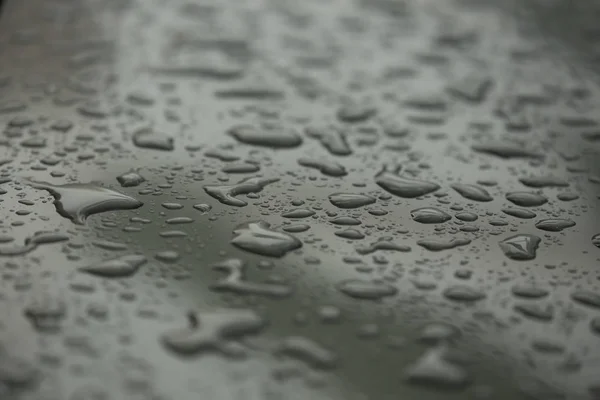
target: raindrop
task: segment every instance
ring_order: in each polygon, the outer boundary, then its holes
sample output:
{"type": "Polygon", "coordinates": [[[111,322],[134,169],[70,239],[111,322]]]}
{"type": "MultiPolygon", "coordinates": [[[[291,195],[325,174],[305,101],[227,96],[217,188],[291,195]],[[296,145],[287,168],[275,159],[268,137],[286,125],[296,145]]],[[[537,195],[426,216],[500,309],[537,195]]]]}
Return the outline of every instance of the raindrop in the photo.
{"type": "Polygon", "coordinates": [[[536,223],[536,228],[546,231],[554,232],[558,232],[576,225],[574,221],[566,219],[545,219],[536,223]]]}
{"type": "Polygon", "coordinates": [[[488,202],[493,200],[492,196],[483,188],[479,186],[471,184],[452,184],[451,187],[462,196],[467,199],[470,200],[482,202],[488,202]]]}
{"type": "Polygon", "coordinates": [[[547,203],[548,199],[540,194],[529,192],[511,192],[506,194],[506,199],[518,206],[523,207],[535,207],[540,206],[547,203]]]}
{"type": "Polygon", "coordinates": [[[79,268],[80,271],[101,277],[114,278],[118,278],[131,276],[137,272],[141,266],[147,262],[147,258],[141,255],[133,254],[118,257],[102,261],[98,263],[79,268]]]}
{"type": "Polygon", "coordinates": [[[411,211],[411,216],[414,221],[425,224],[438,224],[443,223],[449,221],[452,217],[448,214],[443,211],[436,208],[430,207],[425,207],[417,209],[411,211]]]}
{"type": "Polygon", "coordinates": [[[205,186],[204,189],[207,193],[222,203],[231,206],[242,207],[247,205],[247,202],[235,197],[239,195],[260,192],[269,184],[279,181],[279,178],[262,178],[254,177],[252,178],[247,178],[233,185],[211,186],[205,186]]]}
{"type": "Polygon", "coordinates": [[[339,208],[346,209],[353,209],[358,208],[375,203],[376,199],[371,196],[359,194],[345,193],[334,193],[329,196],[329,201],[335,206],[339,208]]]}
{"type": "Polygon", "coordinates": [[[385,190],[394,195],[404,198],[414,198],[423,196],[431,193],[439,189],[441,187],[434,183],[422,180],[397,175],[388,171],[384,168],[375,176],[376,183],[385,190]]]}
{"type": "Polygon", "coordinates": [[[571,294],[571,298],[577,302],[584,305],[595,308],[600,309],[600,294],[587,290],[577,290],[571,294]]]}
{"type": "Polygon", "coordinates": [[[257,146],[273,148],[292,148],[300,146],[302,143],[302,137],[293,131],[292,130],[279,128],[275,129],[259,129],[250,125],[237,125],[228,130],[228,134],[232,136],[241,143],[257,146]]]}
{"type": "Polygon", "coordinates": [[[533,260],[536,256],[536,250],[541,242],[540,238],[534,235],[526,234],[520,234],[508,238],[500,242],[499,245],[501,249],[508,258],[520,261],[533,260]]]}
{"type": "Polygon", "coordinates": [[[471,240],[467,239],[455,238],[453,239],[424,239],[417,241],[418,245],[430,251],[439,251],[448,250],[462,246],[470,244],[471,240]]]}
{"type": "Polygon", "coordinates": [[[145,182],[145,178],[136,172],[132,171],[131,171],[117,177],[117,180],[122,187],[134,187],[139,185],[144,182],[145,182]]]}
{"type": "Polygon", "coordinates": [[[232,244],[244,250],[261,255],[273,257],[282,257],[289,252],[298,249],[302,246],[302,242],[293,236],[281,232],[277,232],[269,229],[270,225],[262,220],[257,222],[251,222],[240,226],[233,231],[235,236],[231,241],[232,244]]]}
{"type": "Polygon", "coordinates": [[[531,219],[536,217],[538,215],[532,211],[526,209],[520,208],[505,208],[501,211],[506,214],[517,218],[526,219],[531,219]]]}
{"type": "Polygon", "coordinates": [[[338,163],[331,160],[319,160],[311,158],[307,158],[303,157],[298,159],[298,164],[305,167],[310,168],[316,169],[325,175],[335,177],[339,177],[347,175],[345,167],[338,163]]]}
{"type": "Polygon", "coordinates": [[[487,296],[483,291],[464,285],[455,285],[451,286],[444,290],[443,295],[450,300],[468,302],[473,302],[478,301],[483,299],[487,296]]]}
{"type": "Polygon", "coordinates": [[[149,128],[143,128],[133,133],[133,141],[134,145],[140,148],[165,151],[170,151],[174,150],[174,139],[161,133],[156,132],[149,128]]]}
{"type": "Polygon", "coordinates": [[[57,211],[60,215],[73,221],[74,223],[82,225],[90,215],[111,211],[136,209],[142,206],[143,203],[129,196],[110,189],[90,184],[83,184],[77,183],[61,185],[54,185],[47,183],[30,181],[29,184],[34,187],[40,189],[47,190],[55,199],[54,203],[57,211]]]}
{"type": "Polygon", "coordinates": [[[227,356],[238,357],[243,355],[244,351],[237,340],[245,336],[259,332],[266,325],[266,321],[253,311],[244,309],[226,309],[199,313],[189,313],[188,318],[188,327],[168,332],[162,335],[161,340],[164,346],[173,352],[183,355],[191,355],[209,351],[217,351],[227,356]]]}
{"type": "Polygon", "coordinates": [[[348,280],[340,283],[337,287],[343,293],[351,297],[359,299],[377,300],[382,298],[396,295],[398,291],[396,288],[388,284],[382,283],[377,283],[364,280],[348,280]]]}

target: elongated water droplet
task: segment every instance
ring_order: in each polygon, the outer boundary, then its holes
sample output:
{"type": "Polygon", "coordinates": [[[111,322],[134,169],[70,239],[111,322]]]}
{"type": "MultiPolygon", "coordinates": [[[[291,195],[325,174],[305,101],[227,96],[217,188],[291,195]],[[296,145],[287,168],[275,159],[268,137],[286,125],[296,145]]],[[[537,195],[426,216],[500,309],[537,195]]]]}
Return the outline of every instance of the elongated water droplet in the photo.
{"type": "Polygon", "coordinates": [[[47,190],[55,199],[54,203],[59,214],[71,220],[77,224],[84,224],[87,217],[94,214],[111,211],[136,209],[142,206],[143,203],[131,197],[107,188],[90,184],[85,184],[77,183],[61,185],[53,185],[48,183],[28,181],[31,186],[40,189],[47,190]]]}
{"type": "Polygon", "coordinates": [[[302,246],[302,242],[293,236],[280,232],[269,230],[270,224],[263,221],[245,223],[233,231],[235,236],[231,241],[232,244],[244,250],[261,255],[273,257],[282,257],[289,252],[298,249],[302,246]]]}
{"type": "Polygon", "coordinates": [[[520,234],[508,238],[500,242],[499,245],[501,249],[508,258],[521,261],[532,260],[536,258],[536,250],[541,242],[540,238],[534,235],[524,234],[520,234]]]}

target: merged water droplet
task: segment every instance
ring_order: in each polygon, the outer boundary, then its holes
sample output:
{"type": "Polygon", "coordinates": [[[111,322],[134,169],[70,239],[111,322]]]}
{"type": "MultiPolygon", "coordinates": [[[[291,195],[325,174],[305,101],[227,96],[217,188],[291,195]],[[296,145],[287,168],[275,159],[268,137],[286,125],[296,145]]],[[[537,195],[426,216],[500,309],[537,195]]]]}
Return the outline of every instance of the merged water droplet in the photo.
{"type": "Polygon", "coordinates": [[[553,218],[555,219],[545,219],[537,222],[535,226],[541,230],[553,232],[559,232],[565,229],[575,226],[577,224],[573,221],[568,219],[553,218]]]}
{"type": "Polygon", "coordinates": [[[346,168],[342,165],[338,163],[331,160],[319,159],[321,160],[310,158],[303,157],[298,159],[298,164],[305,167],[310,168],[316,169],[325,175],[335,177],[339,177],[347,175],[346,168]]]}
{"type": "Polygon", "coordinates": [[[260,129],[251,125],[238,125],[228,129],[228,134],[230,135],[240,142],[245,144],[279,149],[288,148],[292,148],[300,146],[303,142],[302,137],[291,129],[278,128],[274,129],[260,129]]]}
{"type": "Polygon", "coordinates": [[[275,348],[275,353],[279,355],[283,355],[297,359],[306,363],[314,368],[323,369],[329,369],[336,366],[338,359],[337,355],[332,351],[326,348],[312,340],[305,337],[297,336],[284,338],[275,348]]]}
{"type": "Polygon", "coordinates": [[[514,306],[514,310],[520,314],[531,319],[539,321],[549,321],[553,320],[554,316],[554,308],[550,305],[544,305],[528,303],[522,303],[514,306]]]}
{"type": "Polygon", "coordinates": [[[448,351],[445,345],[426,350],[428,351],[406,370],[406,378],[410,383],[422,385],[429,387],[462,388],[468,384],[470,380],[468,374],[464,368],[452,362],[448,358],[448,351]]]}
{"type": "Polygon", "coordinates": [[[32,236],[26,239],[23,246],[13,247],[4,248],[0,247],[0,256],[21,256],[30,252],[36,249],[40,245],[44,244],[48,244],[66,241],[70,238],[66,235],[62,234],[53,232],[46,232],[42,231],[36,233],[32,236]]]}
{"type": "Polygon", "coordinates": [[[543,205],[548,202],[548,199],[542,195],[537,193],[527,192],[511,192],[506,194],[506,199],[510,201],[516,205],[522,207],[535,207],[543,205]]]}
{"type": "Polygon", "coordinates": [[[577,290],[571,294],[571,298],[575,301],[581,304],[594,308],[600,309],[600,294],[589,290],[577,290]]]}
{"type": "Polygon", "coordinates": [[[137,209],[143,205],[143,203],[131,197],[113,190],[91,184],[85,184],[77,183],[61,185],[53,185],[49,183],[28,181],[30,185],[36,188],[46,190],[55,198],[54,204],[58,213],[62,216],[71,220],[77,224],[84,224],[85,220],[91,215],[99,213],[112,211],[137,209]]]}
{"type": "Polygon", "coordinates": [[[292,289],[287,285],[272,283],[259,283],[249,282],[245,280],[245,271],[246,265],[241,259],[231,258],[214,265],[213,268],[227,274],[228,275],[211,286],[211,290],[232,292],[239,294],[247,294],[260,295],[274,297],[287,297],[292,293],[292,289]]]}
{"type": "Polygon", "coordinates": [[[536,177],[528,177],[519,179],[520,182],[526,186],[534,188],[555,187],[565,187],[569,186],[569,183],[563,179],[553,176],[540,176],[536,177]]]}
{"type": "Polygon", "coordinates": [[[443,223],[449,221],[452,217],[448,214],[443,211],[433,207],[425,207],[417,209],[411,211],[411,216],[414,221],[425,224],[436,224],[443,223]]]}
{"type": "Polygon", "coordinates": [[[217,351],[224,355],[234,357],[243,356],[245,352],[243,347],[239,344],[238,340],[248,335],[257,333],[266,325],[266,321],[253,310],[241,309],[226,309],[199,313],[189,313],[188,318],[188,327],[168,332],[162,335],[161,340],[164,346],[173,352],[183,355],[192,355],[208,351],[217,351]]]}
{"type": "Polygon", "coordinates": [[[472,184],[452,184],[451,187],[463,197],[470,200],[481,202],[488,202],[493,200],[492,196],[488,192],[487,190],[482,187],[472,184]]]}
{"type": "Polygon", "coordinates": [[[282,257],[289,252],[298,249],[302,246],[302,242],[298,239],[288,234],[271,230],[269,228],[271,225],[263,221],[257,221],[244,224],[235,229],[233,233],[236,235],[231,241],[232,244],[244,250],[261,255],[273,257],[282,257]]]}
{"type": "Polygon", "coordinates": [[[403,198],[414,198],[423,196],[437,191],[440,187],[438,184],[418,179],[401,176],[388,171],[385,168],[376,175],[375,180],[378,185],[390,193],[403,198]]]}
{"type": "Polygon", "coordinates": [[[473,302],[481,300],[485,298],[486,294],[482,291],[466,285],[454,285],[445,289],[443,293],[444,297],[454,301],[473,302]]]}
{"type": "Polygon", "coordinates": [[[544,155],[535,151],[527,149],[520,145],[520,144],[508,142],[498,142],[492,141],[473,145],[472,149],[477,152],[493,155],[502,158],[543,158],[544,155]]]}
{"type": "Polygon", "coordinates": [[[237,198],[234,196],[245,194],[261,192],[267,185],[279,181],[279,178],[265,178],[254,177],[250,178],[247,178],[233,185],[209,186],[205,186],[204,189],[207,193],[222,203],[230,206],[243,207],[247,205],[247,202],[237,198]]]}
{"type": "Polygon", "coordinates": [[[534,235],[526,234],[517,234],[519,235],[512,236],[500,242],[499,245],[501,249],[507,257],[514,260],[523,261],[535,259],[537,250],[541,242],[540,238],[534,235]]]}
{"type": "Polygon", "coordinates": [[[145,178],[140,175],[139,173],[132,171],[125,173],[117,177],[117,180],[122,187],[134,187],[140,185],[141,183],[145,182],[145,178]]]}
{"type": "Polygon", "coordinates": [[[457,238],[453,238],[449,239],[424,239],[417,241],[418,245],[430,251],[439,251],[448,250],[462,246],[467,245],[471,243],[471,239],[457,238]]]}
{"type": "Polygon", "coordinates": [[[347,156],[353,153],[349,145],[345,134],[338,130],[333,128],[324,128],[310,127],[306,129],[306,135],[319,141],[323,147],[333,155],[340,156],[347,156]]]}
{"type": "Polygon", "coordinates": [[[512,208],[506,208],[502,209],[502,212],[508,215],[519,218],[524,219],[531,219],[536,217],[538,215],[532,211],[526,209],[520,208],[514,208],[510,207],[512,208]]]}
{"type": "Polygon", "coordinates": [[[140,148],[147,149],[166,151],[170,151],[174,150],[174,140],[173,138],[162,133],[157,132],[150,128],[143,128],[133,133],[133,141],[134,145],[140,148]]]}
{"type": "Polygon", "coordinates": [[[329,201],[335,206],[339,208],[346,209],[353,209],[358,208],[375,203],[376,199],[371,196],[361,194],[343,193],[334,193],[329,196],[329,201]]]}
{"type": "Polygon", "coordinates": [[[395,295],[399,292],[395,287],[384,283],[379,283],[363,280],[348,280],[342,282],[337,286],[340,291],[348,296],[360,299],[376,300],[395,295]]]}
{"type": "Polygon", "coordinates": [[[79,270],[97,276],[109,278],[119,278],[132,276],[138,271],[141,266],[147,262],[147,258],[145,256],[137,254],[130,254],[102,261],[88,266],[80,267],[79,270]]]}

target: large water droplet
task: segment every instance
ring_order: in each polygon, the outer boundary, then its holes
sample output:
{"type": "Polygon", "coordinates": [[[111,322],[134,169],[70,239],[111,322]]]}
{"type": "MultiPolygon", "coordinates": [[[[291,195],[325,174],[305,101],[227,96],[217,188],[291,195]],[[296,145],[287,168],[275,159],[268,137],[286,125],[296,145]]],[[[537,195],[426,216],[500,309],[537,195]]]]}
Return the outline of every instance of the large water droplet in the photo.
{"type": "Polygon", "coordinates": [[[94,214],[111,211],[136,209],[142,206],[143,203],[129,196],[110,189],[90,184],[85,184],[77,183],[61,185],[53,185],[48,183],[28,181],[35,188],[47,190],[55,199],[54,203],[57,211],[62,216],[72,220],[75,224],[83,224],[87,217],[94,214]]]}
{"type": "Polygon", "coordinates": [[[188,315],[189,327],[164,333],[161,339],[164,346],[176,353],[183,355],[190,355],[208,351],[217,351],[227,356],[238,357],[244,354],[244,349],[238,343],[238,338],[259,332],[267,322],[254,311],[243,309],[227,309],[200,313],[192,313],[188,315]]]}
{"type": "Polygon", "coordinates": [[[450,186],[462,196],[467,199],[475,201],[484,202],[488,202],[493,200],[492,196],[483,188],[479,186],[471,184],[453,184],[450,186]]]}
{"type": "Polygon", "coordinates": [[[167,151],[171,151],[174,150],[174,140],[173,138],[162,133],[157,132],[149,128],[143,128],[133,133],[133,142],[137,147],[147,149],[167,151]]]}
{"type": "Polygon", "coordinates": [[[547,203],[548,199],[542,195],[537,193],[527,192],[511,192],[506,194],[506,199],[510,201],[516,205],[522,207],[533,207],[540,206],[547,203]]]}
{"type": "Polygon", "coordinates": [[[541,230],[553,232],[558,232],[576,225],[574,221],[566,219],[561,219],[557,218],[555,219],[545,219],[537,222],[535,226],[541,230]]]}
{"type": "Polygon", "coordinates": [[[295,132],[289,129],[278,128],[276,129],[259,129],[256,127],[249,125],[237,125],[228,130],[228,134],[232,136],[241,143],[257,146],[275,148],[291,148],[299,146],[302,144],[302,137],[295,132]]]}
{"type": "Polygon", "coordinates": [[[249,203],[235,197],[239,195],[260,192],[269,184],[279,181],[279,178],[262,178],[254,177],[252,178],[247,178],[234,185],[208,186],[205,186],[204,189],[207,193],[224,204],[232,206],[241,207],[245,206],[249,203]]]}
{"type": "Polygon", "coordinates": [[[289,296],[292,292],[291,288],[287,285],[271,283],[259,283],[249,282],[245,280],[245,272],[246,264],[240,259],[232,258],[223,261],[213,266],[214,269],[224,272],[228,275],[211,286],[212,289],[218,291],[226,291],[241,294],[247,294],[260,295],[274,297],[284,297],[289,296]]]}
{"type": "Polygon", "coordinates": [[[411,216],[414,221],[425,224],[436,224],[443,223],[449,221],[452,217],[448,214],[443,211],[433,207],[426,207],[417,209],[411,211],[411,216]]]}
{"type": "Polygon", "coordinates": [[[395,295],[398,291],[395,287],[388,284],[372,282],[364,280],[349,280],[341,282],[338,286],[338,289],[343,293],[353,298],[375,300],[395,295]]]}
{"type": "Polygon", "coordinates": [[[454,238],[450,239],[424,239],[417,241],[418,245],[430,251],[438,251],[449,250],[458,247],[467,245],[471,243],[471,240],[462,238],[454,238]]]}
{"type": "Polygon", "coordinates": [[[331,160],[320,159],[322,160],[310,158],[303,157],[298,159],[298,164],[305,167],[310,168],[316,169],[325,175],[335,177],[339,177],[347,175],[346,168],[342,165],[338,163],[331,160]]]}
{"type": "Polygon", "coordinates": [[[269,229],[270,224],[261,221],[244,224],[233,231],[235,236],[231,241],[232,244],[244,250],[265,256],[276,257],[282,257],[289,252],[302,247],[302,242],[293,236],[281,232],[277,232],[269,229]]]}
{"type": "Polygon", "coordinates": [[[501,249],[508,258],[522,261],[535,259],[536,255],[536,250],[541,242],[540,238],[534,235],[526,234],[520,234],[508,238],[500,242],[499,245],[501,249]]]}
{"type": "Polygon", "coordinates": [[[398,175],[384,169],[378,173],[375,178],[377,184],[390,193],[403,198],[414,198],[423,196],[431,193],[441,188],[438,184],[422,180],[398,175]]]}
{"type": "Polygon", "coordinates": [[[136,273],[141,266],[147,262],[147,258],[142,255],[132,254],[118,257],[102,261],[98,263],[79,268],[79,270],[93,275],[110,278],[128,277],[136,273]]]}
{"type": "Polygon", "coordinates": [[[376,202],[375,198],[371,196],[359,194],[345,193],[334,193],[329,196],[330,202],[335,206],[339,208],[346,209],[352,209],[361,207],[372,204],[376,202]]]}

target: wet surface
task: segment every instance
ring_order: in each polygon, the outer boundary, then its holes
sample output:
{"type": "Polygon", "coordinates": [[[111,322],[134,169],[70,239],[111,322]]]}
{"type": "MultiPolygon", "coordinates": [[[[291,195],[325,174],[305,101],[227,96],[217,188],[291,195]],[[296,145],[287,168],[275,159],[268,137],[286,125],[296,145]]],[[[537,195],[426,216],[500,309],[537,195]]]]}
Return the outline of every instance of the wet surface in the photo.
{"type": "Polygon", "coordinates": [[[600,395],[600,219],[597,208],[600,194],[597,7],[594,2],[457,0],[355,0],[302,1],[17,0],[5,2],[1,21],[0,134],[0,398],[21,400],[144,399],[597,399],[600,395]]]}

